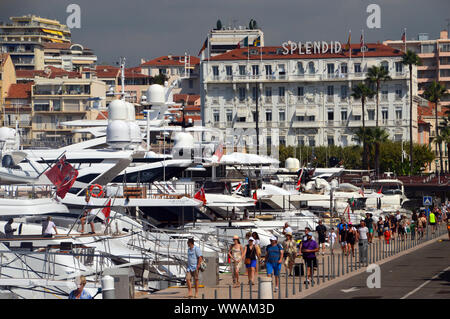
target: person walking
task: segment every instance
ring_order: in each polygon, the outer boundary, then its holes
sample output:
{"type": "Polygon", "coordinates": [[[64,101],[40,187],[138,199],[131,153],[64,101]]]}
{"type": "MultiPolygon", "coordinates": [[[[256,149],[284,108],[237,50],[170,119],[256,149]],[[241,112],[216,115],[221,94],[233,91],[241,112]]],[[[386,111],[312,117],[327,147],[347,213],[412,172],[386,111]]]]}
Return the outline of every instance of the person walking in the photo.
{"type": "Polygon", "coordinates": [[[328,237],[327,239],[329,243],[330,247],[330,253],[333,254],[334,244],[335,244],[337,235],[336,236],[335,229],[332,227],[329,233],[328,232],[328,237]]]}
{"type": "Polygon", "coordinates": [[[370,213],[366,213],[366,218],[364,219],[366,226],[367,227],[369,231],[368,236],[368,243],[371,244],[372,242],[374,230],[374,222],[372,216],[374,216],[370,213]]]}
{"type": "Polygon", "coordinates": [[[85,290],[84,290],[87,280],[86,282],[86,277],[82,275],[76,281],[77,289],[74,290],[69,293],[69,295],[68,299],[93,299],[91,295],[85,290]]]}
{"type": "Polygon", "coordinates": [[[426,228],[427,223],[427,219],[423,213],[421,213],[418,219],[418,238],[421,239],[424,237],[424,232],[426,228]]]}
{"type": "Polygon", "coordinates": [[[275,278],[275,291],[278,291],[279,287],[279,277],[281,269],[282,262],[283,260],[284,250],[281,244],[278,243],[278,239],[275,235],[270,238],[270,244],[266,248],[266,253],[265,258],[267,274],[268,277],[272,277],[272,272],[275,278]]]}
{"type": "Polygon", "coordinates": [[[379,217],[379,219],[376,225],[376,228],[379,241],[380,239],[381,241],[383,237],[383,233],[384,223],[382,217],[379,217]]]}
{"type": "Polygon", "coordinates": [[[357,232],[357,239],[359,247],[359,256],[360,262],[365,263],[366,263],[368,259],[367,260],[368,254],[367,256],[368,250],[368,233],[369,231],[365,224],[366,223],[362,220],[361,219],[360,225],[357,232]]]}
{"type": "Polygon", "coordinates": [[[257,261],[255,269],[255,280],[258,276],[259,267],[260,262],[262,262],[261,257],[261,253],[260,240],[259,236],[257,232],[253,232],[251,236],[252,237],[254,238],[254,243],[256,250],[257,257],[257,261]]]}
{"type": "Polygon", "coordinates": [[[347,224],[344,218],[342,218],[340,223],[337,225],[338,233],[339,234],[338,238],[342,251],[343,254],[346,254],[346,250],[347,244],[346,240],[347,230],[347,224]]]}
{"type": "Polygon", "coordinates": [[[316,241],[312,238],[312,234],[309,233],[307,236],[307,240],[303,243],[302,247],[302,251],[303,257],[305,261],[307,269],[307,279],[305,280],[305,284],[310,283],[308,278],[313,278],[314,274],[314,270],[317,269],[317,262],[316,255],[315,253],[319,251],[319,247],[316,241]]]}
{"type": "Polygon", "coordinates": [[[241,244],[240,243],[239,236],[235,235],[234,237],[233,235],[233,243],[230,247],[230,249],[228,255],[230,259],[230,263],[231,267],[233,282],[233,286],[236,287],[240,286],[239,278],[239,274],[242,263],[243,249],[241,244]]]}
{"type": "Polygon", "coordinates": [[[406,216],[402,216],[399,222],[398,228],[398,232],[399,238],[400,239],[403,241],[407,238],[406,230],[407,224],[406,216]]]}
{"type": "Polygon", "coordinates": [[[356,238],[356,228],[351,224],[353,223],[349,223],[347,229],[346,237],[346,241],[348,246],[347,249],[347,253],[344,255],[349,255],[351,251],[352,256],[355,257],[354,250],[354,246],[356,238]]]}
{"type": "Polygon", "coordinates": [[[201,251],[199,247],[195,246],[193,238],[189,238],[187,242],[188,248],[187,270],[186,273],[186,281],[188,289],[188,293],[187,298],[192,298],[192,285],[191,280],[194,279],[195,293],[195,298],[198,298],[199,279],[198,274],[199,276],[199,271],[200,265],[203,259],[201,251]]]}
{"type": "Polygon", "coordinates": [[[432,234],[434,234],[436,229],[436,215],[434,211],[430,211],[429,218],[429,222],[432,232],[432,234]]]}
{"type": "Polygon", "coordinates": [[[291,275],[292,277],[292,272],[296,257],[297,257],[297,250],[296,243],[293,239],[292,233],[287,233],[286,235],[286,239],[283,244],[285,261],[284,262],[285,268],[287,273],[288,271],[290,277],[291,275]]]}
{"type": "Polygon", "coordinates": [[[321,254],[324,255],[325,247],[326,235],[327,229],[325,225],[324,226],[322,220],[319,220],[318,224],[320,225],[316,226],[316,231],[318,235],[318,239],[319,249],[321,245],[321,250],[322,250],[321,254]]]}
{"type": "Polygon", "coordinates": [[[254,244],[254,239],[255,238],[251,237],[248,239],[248,243],[245,247],[242,257],[243,260],[244,258],[246,269],[247,269],[248,281],[249,285],[254,285],[254,279],[257,260],[257,255],[256,248],[254,244]]]}

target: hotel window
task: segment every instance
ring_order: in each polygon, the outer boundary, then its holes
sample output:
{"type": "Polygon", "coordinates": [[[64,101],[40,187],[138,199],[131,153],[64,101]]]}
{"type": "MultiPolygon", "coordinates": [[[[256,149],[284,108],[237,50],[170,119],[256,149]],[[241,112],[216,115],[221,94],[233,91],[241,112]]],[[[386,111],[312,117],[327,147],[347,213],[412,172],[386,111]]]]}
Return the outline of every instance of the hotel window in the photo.
{"type": "Polygon", "coordinates": [[[281,146],[282,145],[285,146],[286,144],[285,137],[284,136],[280,136],[279,138],[279,142],[281,146]]]}
{"type": "Polygon", "coordinates": [[[267,110],[266,113],[266,122],[271,122],[272,120],[272,112],[271,110],[267,110]]]}
{"type": "Polygon", "coordinates": [[[343,74],[347,74],[348,72],[348,67],[347,63],[343,63],[342,65],[341,63],[341,73],[343,74]]]}
{"type": "Polygon", "coordinates": [[[219,70],[218,66],[212,66],[213,75],[214,77],[218,77],[219,75],[219,70]]]}
{"type": "Polygon", "coordinates": [[[309,62],[308,65],[308,70],[309,74],[315,74],[315,69],[314,62],[309,62]]]}
{"type": "MultiPolygon", "coordinates": [[[[421,53],[434,53],[436,50],[436,45],[434,44],[422,44],[421,47],[421,53]]],[[[442,48],[441,51],[443,51],[442,48]]]]}
{"type": "Polygon", "coordinates": [[[345,147],[348,146],[348,140],[346,135],[342,135],[341,138],[342,147],[343,146],[345,147]]]}
{"type": "Polygon", "coordinates": [[[361,121],[361,115],[353,115],[353,120],[356,121],[361,121]]]}
{"type": "Polygon", "coordinates": [[[285,99],[285,87],[279,87],[279,101],[280,103],[284,103],[285,99]]]}
{"type": "Polygon", "coordinates": [[[327,73],[330,74],[334,74],[335,69],[335,65],[331,63],[327,64],[327,73]]]}
{"type": "Polygon", "coordinates": [[[450,43],[443,43],[439,45],[441,53],[442,52],[450,52],[450,43]]]}
{"type": "Polygon", "coordinates": [[[297,65],[297,69],[298,75],[304,75],[304,71],[303,64],[302,62],[298,62],[297,65]]]}
{"type": "Polygon", "coordinates": [[[257,65],[252,65],[252,75],[259,75],[259,66],[257,65]]]}
{"type": "Polygon", "coordinates": [[[285,65],[283,64],[279,64],[278,67],[278,73],[280,77],[280,78],[284,78],[286,73],[285,70],[285,65]]]}
{"type": "Polygon", "coordinates": [[[328,121],[334,121],[334,111],[332,110],[328,110],[327,115],[328,113],[328,121]]]}
{"type": "Polygon", "coordinates": [[[402,109],[396,109],[395,113],[396,119],[397,120],[401,120],[402,118],[402,109]]]}
{"type": "Polygon", "coordinates": [[[252,87],[252,97],[253,101],[256,101],[257,97],[258,90],[257,92],[257,87],[252,87]]]}
{"type": "Polygon", "coordinates": [[[239,90],[239,101],[244,101],[246,97],[246,89],[244,87],[240,87],[239,90]]]}
{"type": "Polygon", "coordinates": [[[386,123],[388,119],[388,110],[386,109],[382,109],[382,117],[383,123],[386,123]]]}
{"type": "Polygon", "coordinates": [[[371,121],[375,120],[375,110],[370,110],[366,111],[368,112],[368,120],[371,121]]]}
{"type": "Polygon", "coordinates": [[[270,65],[265,65],[265,74],[269,76],[273,75],[272,68],[272,66],[270,65]]]}
{"type": "Polygon", "coordinates": [[[361,73],[361,64],[359,63],[355,63],[354,66],[354,73],[361,73]]]}
{"type": "Polygon", "coordinates": [[[226,66],[226,75],[228,76],[232,76],[232,66],[226,66]]]}
{"type": "Polygon", "coordinates": [[[315,147],[315,137],[313,136],[309,136],[309,146],[313,147],[314,145],[315,147]]]}
{"type": "Polygon", "coordinates": [[[381,61],[381,68],[386,70],[387,72],[389,69],[389,65],[387,61],[383,61],[382,63],[381,61]]]}
{"type": "Polygon", "coordinates": [[[167,69],[165,68],[161,68],[163,69],[159,69],[159,74],[167,74],[167,69]]]}
{"type": "Polygon", "coordinates": [[[266,103],[271,103],[272,101],[272,88],[270,87],[266,87],[265,90],[265,97],[266,103]]]}
{"type": "Polygon", "coordinates": [[[387,101],[388,99],[388,88],[386,87],[382,87],[381,90],[381,101],[387,101]]]}
{"type": "Polygon", "coordinates": [[[315,116],[307,116],[307,120],[311,122],[314,122],[315,120],[315,116]]]}
{"type": "Polygon", "coordinates": [[[341,99],[344,100],[348,97],[348,86],[346,85],[342,85],[341,88],[341,99]]]}
{"type": "Polygon", "coordinates": [[[246,122],[246,117],[238,117],[237,120],[237,122],[246,122]]]}
{"type": "Polygon", "coordinates": [[[396,73],[403,73],[403,63],[401,62],[395,62],[395,67],[396,73]]]}
{"type": "Polygon", "coordinates": [[[304,136],[299,136],[297,137],[298,145],[302,146],[306,145],[305,144],[304,136]]]}
{"type": "Polygon", "coordinates": [[[214,110],[213,115],[214,122],[217,123],[220,121],[220,114],[218,110],[214,110]]]}
{"type": "Polygon", "coordinates": [[[348,117],[348,115],[347,110],[342,110],[341,113],[341,121],[346,121],[348,117]]]}
{"type": "Polygon", "coordinates": [[[296,116],[296,120],[297,122],[301,122],[305,121],[305,117],[303,116],[296,116]]]}
{"type": "Polygon", "coordinates": [[[227,122],[230,123],[232,122],[233,116],[232,110],[227,110],[226,114],[227,122]]]}
{"type": "Polygon", "coordinates": [[[285,122],[286,118],[285,117],[285,110],[279,110],[279,122],[285,122]]]}
{"type": "Polygon", "coordinates": [[[257,115],[256,111],[252,111],[251,114],[252,112],[252,117],[254,122],[258,121],[257,120],[257,115]]]}
{"type": "Polygon", "coordinates": [[[246,66],[244,65],[239,65],[239,75],[244,76],[246,75],[246,66]]]}
{"type": "Polygon", "coordinates": [[[328,136],[327,139],[327,144],[330,145],[334,145],[334,137],[332,136],[328,136]]]}
{"type": "Polygon", "coordinates": [[[402,87],[401,85],[396,85],[395,91],[396,97],[396,99],[400,100],[400,98],[401,100],[403,96],[402,87]]]}
{"type": "Polygon", "coordinates": [[[334,86],[327,86],[327,100],[328,102],[332,102],[334,98],[334,86]]]}
{"type": "Polygon", "coordinates": [[[266,138],[267,144],[268,149],[270,150],[272,143],[271,136],[267,136],[266,138]]]}
{"type": "Polygon", "coordinates": [[[303,98],[304,96],[304,87],[297,87],[297,95],[300,99],[300,97],[303,98]]]}

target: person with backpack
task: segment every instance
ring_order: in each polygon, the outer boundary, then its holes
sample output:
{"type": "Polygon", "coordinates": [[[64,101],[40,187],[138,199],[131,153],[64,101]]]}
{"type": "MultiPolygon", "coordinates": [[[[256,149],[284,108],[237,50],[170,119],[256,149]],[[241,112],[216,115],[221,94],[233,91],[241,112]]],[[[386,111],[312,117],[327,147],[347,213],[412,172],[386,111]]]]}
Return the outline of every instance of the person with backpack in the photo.
{"type": "Polygon", "coordinates": [[[296,257],[297,257],[297,247],[296,243],[293,239],[292,233],[286,233],[286,239],[283,244],[284,250],[285,251],[284,255],[285,261],[284,263],[286,271],[289,271],[289,276],[292,276],[292,272],[296,257]]]}
{"type": "Polygon", "coordinates": [[[247,270],[248,277],[248,281],[249,285],[254,285],[254,279],[257,261],[257,250],[255,244],[254,246],[254,241],[255,241],[253,237],[248,238],[248,243],[245,247],[242,257],[243,260],[244,258],[246,268],[247,270]]]}
{"type": "Polygon", "coordinates": [[[276,236],[272,236],[270,239],[271,244],[266,247],[266,252],[265,259],[267,274],[268,277],[272,277],[272,272],[275,277],[275,291],[278,291],[279,285],[279,278],[284,252],[282,245],[278,243],[278,239],[276,236]]]}
{"type": "Polygon", "coordinates": [[[304,282],[309,284],[309,280],[308,278],[312,278],[314,274],[314,269],[317,269],[317,261],[315,253],[319,251],[319,247],[316,241],[312,238],[312,234],[308,232],[307,236],[307,240],[302,244],[302,250],[303,258],[304,258],[307,269],[307,280],[304,282]]]}
{"type": "Polygon", "coordinates": [[[188,293],[187,298],[192,298],[192,286],[191,279],[194,279],[195,291],[195,298],[198,298],[199,279],[198,276],[201,263],[203,259],[202,254],[200,248],[194,245],[194,238],[189,238],[187,242],[188,248],[187,268],[186,273],[186,281],[188,289],[188,293]]]}
{"type": "Polygon", "coordinates": [[[346,240],[347,230],[347,226],[346,222],[344,218],[342,218],[340,223],[337,225],[338,235],[339,233],[338,239],[341,246],[342,252],[344,254],[346,254],[346,250],[347,244],[346,240]]]}

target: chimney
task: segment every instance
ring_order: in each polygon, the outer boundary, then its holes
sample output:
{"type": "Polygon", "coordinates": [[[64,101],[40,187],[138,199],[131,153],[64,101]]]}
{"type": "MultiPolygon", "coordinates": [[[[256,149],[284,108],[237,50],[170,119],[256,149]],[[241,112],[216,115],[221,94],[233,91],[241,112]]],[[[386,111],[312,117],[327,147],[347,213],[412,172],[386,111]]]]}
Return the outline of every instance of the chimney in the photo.
{"type": "Polygon", "coordinates": [[[448,39],[448,31],[446,30],[442,30],[440,33],[440,39],[448,39]]]}

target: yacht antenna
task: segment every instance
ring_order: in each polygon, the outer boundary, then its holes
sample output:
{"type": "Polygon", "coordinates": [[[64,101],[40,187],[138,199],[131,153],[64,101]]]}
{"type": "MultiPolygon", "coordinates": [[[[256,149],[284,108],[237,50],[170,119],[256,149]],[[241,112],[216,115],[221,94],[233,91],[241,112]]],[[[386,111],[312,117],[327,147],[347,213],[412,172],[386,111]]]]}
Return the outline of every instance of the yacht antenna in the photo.
{"type": "Polygon", "coordinates": [[[122,99],[125,100],[125,77],[124,73],[125,65],[126,58],[125,57],[121,57],[120,62],[121,62],[120,66],[121,72],[121,89],[122,99]]]}

